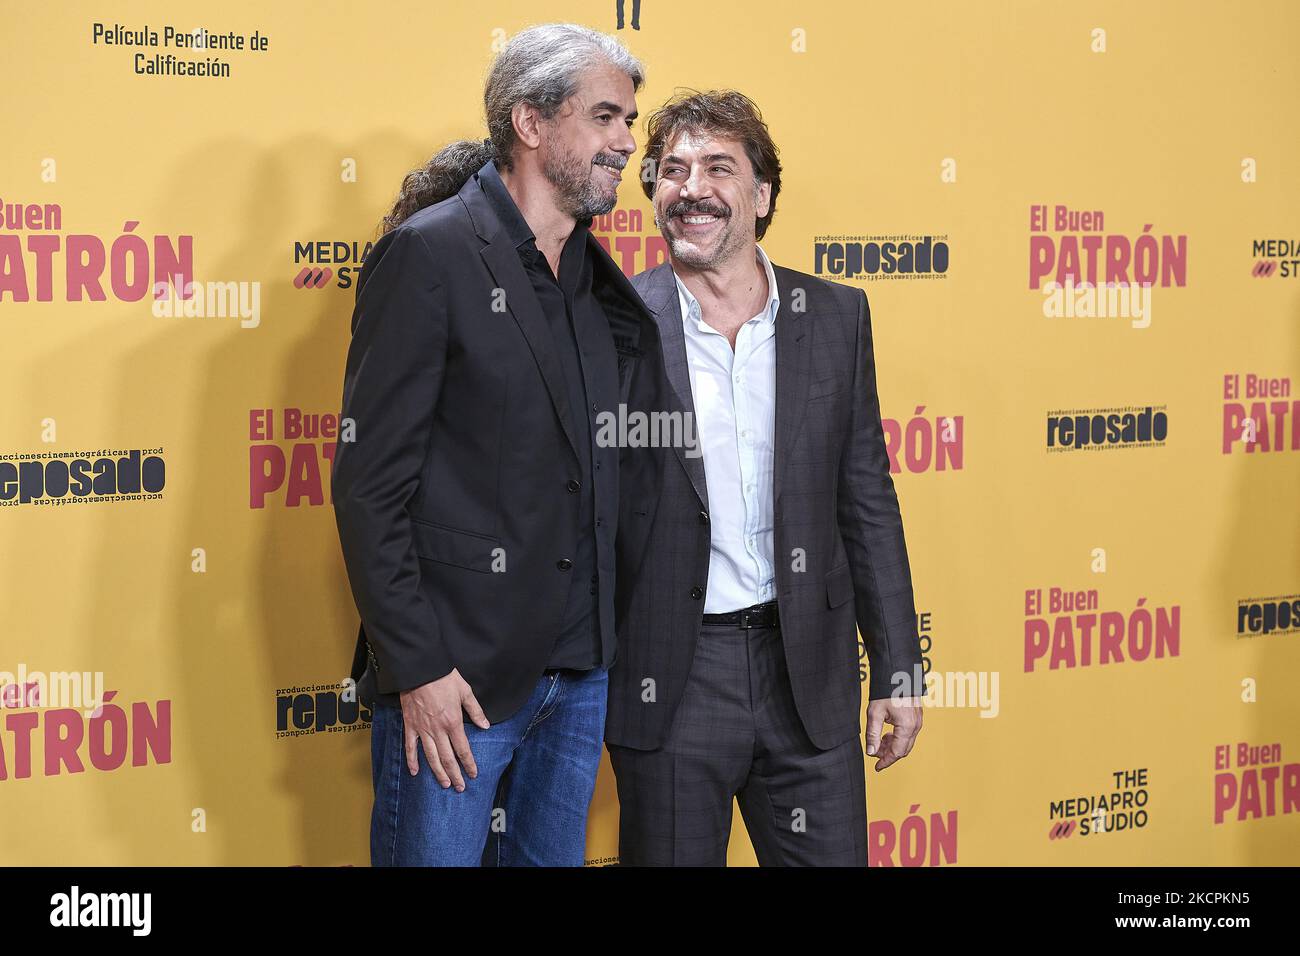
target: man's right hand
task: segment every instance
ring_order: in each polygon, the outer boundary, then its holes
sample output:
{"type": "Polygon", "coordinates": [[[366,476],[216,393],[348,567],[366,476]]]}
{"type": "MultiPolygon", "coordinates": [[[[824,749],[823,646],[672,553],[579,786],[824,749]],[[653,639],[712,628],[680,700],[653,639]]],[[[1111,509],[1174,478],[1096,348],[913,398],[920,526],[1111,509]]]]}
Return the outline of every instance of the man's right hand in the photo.
{"type": "Polygon", "coordinates": [[[462,708],[478,728],[487,729],[490,725],[469,685],[454,668],[447,676],[413,689],[400,692],[400,699],[404,722],[405,752],[408,769],[413,776],[418,774],[418,745],[422,743],[427,761],[443,789],[453,784],[458,793],[464,791],[461,766],[471,779],[477,777],[477,767],[463,728],[462,708]]]}

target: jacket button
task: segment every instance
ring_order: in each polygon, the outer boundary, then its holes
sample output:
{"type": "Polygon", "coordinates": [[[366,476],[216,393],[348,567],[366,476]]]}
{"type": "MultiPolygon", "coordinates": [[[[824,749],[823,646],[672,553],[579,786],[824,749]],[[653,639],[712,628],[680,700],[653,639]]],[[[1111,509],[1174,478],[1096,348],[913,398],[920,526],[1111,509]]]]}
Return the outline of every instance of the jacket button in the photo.
{"type": "Polygon", "coordinates": [[[566,571],[572,568],[573,564],[572,560],[565,558],[557,561],[557,568],[562,571],[566,571]]]}
{"type": "Polygon", "coordinates": [[[702,598],[704,594],[704,590],[701,587],[697,586],[691,589],[690,594],[692,598],[697,600],[702,598]]]}
{"type": "Polygon", "coordinates": [[[699,514],[700,523],[703,525],[708,525],[709,521],[709,516],[707,511],[701,511],[699,514]]]}
{"type": "Polygon", "coordinates": [[[567,490],[572,493],[575,493],[579,491],[581,486],[579,482],[574,479],[569,479],[566,485],[567,490]]]}

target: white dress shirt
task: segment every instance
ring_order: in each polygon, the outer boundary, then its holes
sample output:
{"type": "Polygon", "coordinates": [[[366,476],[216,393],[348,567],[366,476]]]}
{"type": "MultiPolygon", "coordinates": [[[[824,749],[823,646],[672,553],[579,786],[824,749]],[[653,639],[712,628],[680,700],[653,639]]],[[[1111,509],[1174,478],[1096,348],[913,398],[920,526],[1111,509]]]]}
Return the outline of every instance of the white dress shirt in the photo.
{"type": "Polygon", "coordinates": [[[699,302],[674,272],[683,319],[697,434],[701,446],[709,500],[711,550],[704,613],[725,613],[772,600],[776,597],[773,559],[775,382],[776,364],[775,322],[780,303],[773,268],[763,249],[757,246],[757,255],[767,275],[768,299],[763,309],[739,328],[734,352],[726,336],[704,323],[699,302]]]}

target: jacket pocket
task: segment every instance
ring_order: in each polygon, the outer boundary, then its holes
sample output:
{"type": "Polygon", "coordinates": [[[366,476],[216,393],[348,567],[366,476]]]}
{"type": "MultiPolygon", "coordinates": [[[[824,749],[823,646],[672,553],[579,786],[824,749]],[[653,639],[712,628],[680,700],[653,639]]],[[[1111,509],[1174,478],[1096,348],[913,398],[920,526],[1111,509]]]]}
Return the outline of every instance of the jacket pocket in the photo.
{"type": "Polygon", "coordinates": [[[849,565],[845,564],[827,572],[825,578],[828,602],[828,606],[832,608],[842,605],[854,596],[853,582],[849,565]]]}
{"type": "Polygon", "coordinates": [[[501,546],[498,538],[451,528],[412,518],[413,533],[417,557],[484,573],[491,573],[495,550],[501,546]]]}

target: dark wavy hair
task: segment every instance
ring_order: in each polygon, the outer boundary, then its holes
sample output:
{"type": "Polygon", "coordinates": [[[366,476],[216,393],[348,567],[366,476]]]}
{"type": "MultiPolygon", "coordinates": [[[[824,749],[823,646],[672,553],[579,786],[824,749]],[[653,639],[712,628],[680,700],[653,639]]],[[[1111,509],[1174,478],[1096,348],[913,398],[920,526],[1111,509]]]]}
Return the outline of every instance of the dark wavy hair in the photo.
{"type": "Polygon", "coordinates": [[[680,90],[667,102],[648,116],[645,156],[655,174],[649,180],[642,176],[642,188],[652,201],[658,176],[657,170],[665,149],[683,132],[702,133],[740,140],[754,171],[755,187],[764,182],[770,183],[770,206],[766,215],[756,220],[756,239],[762,239],[775,213],[777,199],[781,186],[781,167],[778,150],[756,104],[745,95],[733,90],[708,91],[680,90]]]}
{"type": "Polygon", "coordinates": [[[490,159],[496,159],[499,168],[509,171],[513,166],[513,152],[516,142],[512,117],[513,106],[522,101],[536,107],[545,120],[556,116],[565,102],[576,93],[583,72],[601,59],[628,74],[636,91],[644,84],[645,68],[615,37],[573,24],[548,24],[525,29],[511,38],[495,60],[485,84],[484,103],[489,137],[481,141],[462,140],[444,147],[423,166],[406,174],[391,210],[383,218],[379,231],[387,234],[416,211],[455,195],[476,171],[490,159]]]}
{"type": "Polygon", "coordinates": [[[410,171],[405,176],[391,210],[383,217],[380,228],[381,234],[392,231],[417,211],[456,194],[469,178],[489,160],[497,156],[496,148],[489,138],[479,142],[467,140],[455,142],[443,148],[422,167],[410,171]]]}

